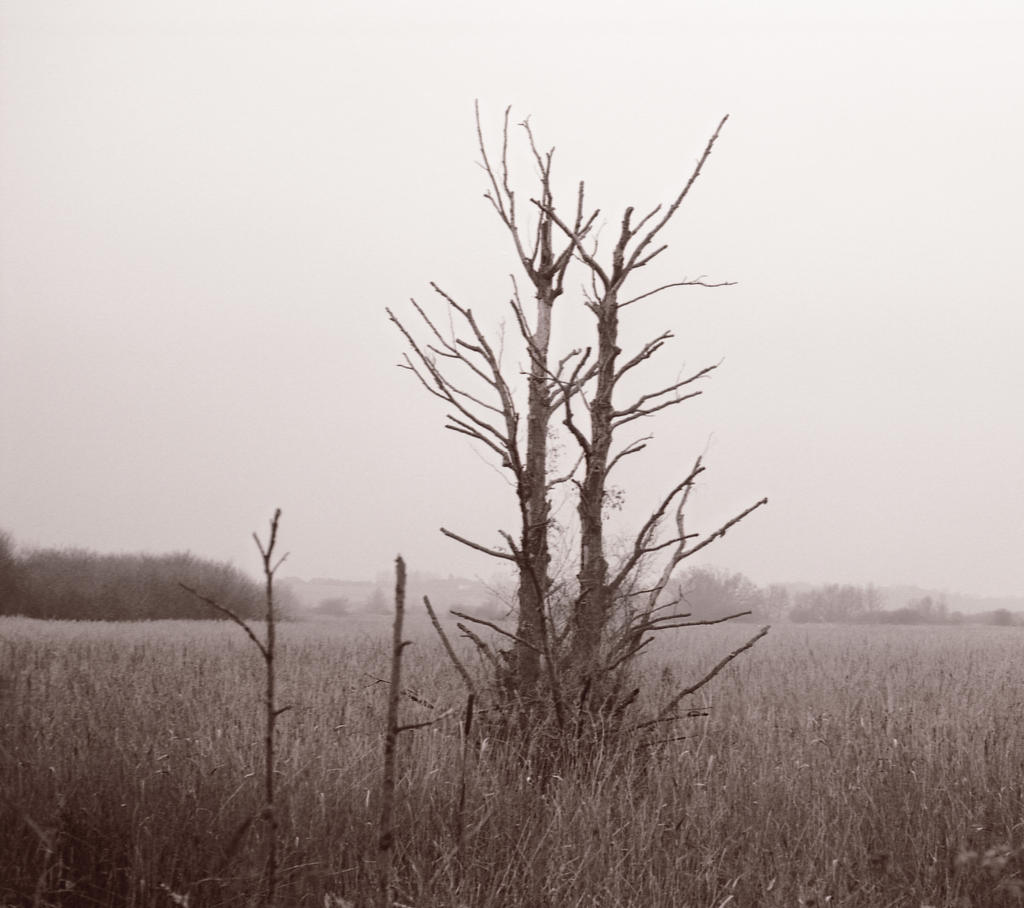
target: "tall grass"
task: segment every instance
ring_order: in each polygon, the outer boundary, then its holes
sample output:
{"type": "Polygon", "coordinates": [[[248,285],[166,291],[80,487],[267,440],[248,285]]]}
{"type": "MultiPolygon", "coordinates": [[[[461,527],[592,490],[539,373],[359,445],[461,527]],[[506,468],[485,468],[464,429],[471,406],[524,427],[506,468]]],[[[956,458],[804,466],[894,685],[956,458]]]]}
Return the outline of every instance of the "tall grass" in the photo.
{"type": "MultiPolygon", "coordinates": [[[[1024,662],[1020,657],[1024,631],[992,628],[784,628],[774,630],[688,705],[708,713],[682,722],[650,753],[601,753],[563,776],[541,777],[528,765],[504,763],[501,749],[483,741],[463,774],[458,712],[465,691],[436,642],[427,634],[405,652],[403,721],[414,722],[455,706],[453,719],[400,736],[395,810],[397,899],[416,906],[708,906],[1019,906],[1020,849],[1024,843],[1024,662]]],[[[0,905],[249,905],[258,897],[266,828],[244,824],[261,800],[260,657],[234,627],[214,622],[101,625],[0,619],[0,905]]],[[[377,885],[377,824],[389,652],[386,637],[354,634],[345,624],[282,624],[277,668],[282,714],[277,765],[282,905],[371,905],[377,885]]],[[[750,630],[725,626],[665,636],[646,660],[652,706],[700,675],[750,630]]]]}

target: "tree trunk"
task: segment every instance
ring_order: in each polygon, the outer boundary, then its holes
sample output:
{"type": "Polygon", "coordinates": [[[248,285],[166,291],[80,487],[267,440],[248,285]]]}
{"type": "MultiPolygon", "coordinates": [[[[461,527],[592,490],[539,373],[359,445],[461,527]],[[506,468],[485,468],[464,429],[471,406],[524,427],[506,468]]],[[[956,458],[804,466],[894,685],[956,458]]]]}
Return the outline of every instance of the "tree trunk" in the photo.
{"type": "Polygon", "coordinates": [[[537,283],[537,321],[530,350],[531,366],[528,391],[527,445],[525,475],[518,491],[521,511],[521,546],[518,564],[519,575],[517,636],[526,643],[515,644],[516,686],[520,694],[529,697],[534,693],[540,674],[544,635],[544,610],[547,594],[550,557],[548,539],[549,503],[546,472],[548,431],[552,413],[548,369],[548,355],[554,297],[550,280],[537,283]]]}
{"type": "Polygon", "coordinates": [[[573,615],[574,629],[571,662],[580,679],[597,666],[611,607],[603,524],[604,503],[609,453],[611,445],[616,359],[620,351],[617,345],[618,323],[618,305],[615,291],[608,291],[596,309],[598,320],[598,366],[596,391],[590,407],[590,438],[578,505],[581,539],[579,582],[579,598],[573,615]]]}

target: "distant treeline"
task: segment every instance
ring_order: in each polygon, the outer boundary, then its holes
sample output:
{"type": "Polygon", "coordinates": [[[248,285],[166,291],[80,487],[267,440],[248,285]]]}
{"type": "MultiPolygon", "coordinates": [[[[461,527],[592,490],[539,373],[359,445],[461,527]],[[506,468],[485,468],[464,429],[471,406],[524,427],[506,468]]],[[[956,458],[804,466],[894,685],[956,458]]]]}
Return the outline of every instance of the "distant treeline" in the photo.
{"type": "Polygon", "coordinates": [[[265,612],[264,587],[231,565],[202,559],[186,552],[166,555],[133,554],[106,555],[82,549],[43,549],[18,552],[7,534],[0,532],[0,614],[52,619],[127,620],[221,618],[220,614],[181,588],[182,582],[246,619],[258,618],[265,612]]]}
{"type": "MultiPolygon", "coordinates": [[[[307,581],[296,577],[283,577],[280,584],[293,594],[298,604],[305,606],[312,615],[339,618],[363,615],[391,615],[394,605],[393,594],[394,578],[388,572],[379,574],[374,581],[355,581],[318,577],[307,581]]],[[[443,577],[429,572],[411,571],[407,574],[406,605],[414,611],[423,611],[423,597],[429,597],[432,605],[440,614],[452,609],[469,612],[479,617],[500,621],[509,615],[515,591],[499,581],[501,591],[481,581],[452,576],[443,577]]]]}
{"type": "Polygon", "coordinates": [[[950,608],[944,600],[927,595],[909,600],[905,606],[893,609],[882,608],[878,591],[872,586],[861,587],[830,584],[799,593],[794,598],[794,605],[789,614],[790,621],[805,623],[827,622],[902,625],[990,624],[1000,626],[1010,626],[1023,623],[1021,614],[1004,609],[967,614],[950,608]]]}
{"type": "MultiPolygon", "coordinates": [[[[234,567],[183,553],[164,555],[134,554],[105,555],[82,549],[17,550],[9,535],[0,531],[0,614],[52,619],[127,620],[223,618],[220,614],[181,588],[183,582],[246,620],[262,618],[265,608],[263,586],[234,567]]],[[[700,566],[683,573],[661,600],[667,614],[689,614],[695,619],[714,619],[749,612],[741,620],[772,622],[892,624],[951,624],[978,623],[1002,626],[1024,625],[1024,614],[1003,608],[968,614],[951,609],[943,599],[927,595],[908,599],[903,607],[884,609],[882,592],[876,587],[832,584],[815,586],[775,584],[760,588],[741,573],[700,566]]],[[[320,599],[313,612],[341,617],[359,613],[389,613],[392,607],[381,583],[347,584],[341,581],[300,581],[290,578],[275,585],[279,615],[295,614],[300,596],[296,587],[338,588],[339,594],[320,599]],[[348,587],[358,587],[358,598],[348,587]]],[[[509,610],[484,588],[465,580],[422,575],[408,600],[416,603],[427,593],[439,610],[455,607],[501,620],[509,610]]]]}
{"type": "Polygon", "coordinates": [[[798,623],[916,624],[954,624],[975,623],[1005,626],[1024,624],[1024,614],[1003,608],[969,614],[950,609],[944,600],[927,595],[909,599],[903,607],[884,609],[882,592],[872,584],[862,586],[831,584],[809,587],[775,584],[760,588],[742,574],[711,568],[695,568],[685,573],[673,588],[676,610],[690,612],[695,618],[714,619],[741,612],[751,612],[746,620],[757,621],[787,620],[798,623]]]}

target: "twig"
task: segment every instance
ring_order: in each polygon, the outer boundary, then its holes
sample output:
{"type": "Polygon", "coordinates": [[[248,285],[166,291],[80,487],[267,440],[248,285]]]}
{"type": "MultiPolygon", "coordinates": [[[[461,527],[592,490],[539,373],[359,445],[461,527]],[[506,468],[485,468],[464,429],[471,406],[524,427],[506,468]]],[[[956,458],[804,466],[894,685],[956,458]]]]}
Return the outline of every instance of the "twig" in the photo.
{"type": "Polygon", "coordinates": [[[395,731],[398,733],[415,730],[432,726],[451,716],[454,712],[454,708],[450,708],[431,719],[420,722],[399,725],[395,731]]]}
{"type": "Polygon", "coordinates": [[[698,286],[708,288],[718,288],[730,286],[735,286],[737,282],[733,281],[711,282],[698,278],[699,279],[677,281],[665,284],[645,293],[639,295],[619,304],[619,309],[652,296],[669,288],[691,286],[698,286]]]}

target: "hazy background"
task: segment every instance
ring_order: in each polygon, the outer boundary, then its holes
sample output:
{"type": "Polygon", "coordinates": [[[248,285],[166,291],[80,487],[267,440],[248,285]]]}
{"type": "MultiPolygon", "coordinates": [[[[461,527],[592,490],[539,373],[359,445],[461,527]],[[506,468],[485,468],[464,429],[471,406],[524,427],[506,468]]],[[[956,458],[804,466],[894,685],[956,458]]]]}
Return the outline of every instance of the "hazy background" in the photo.
{"type": "MultiPolygon", "coordinates": [[[[530,120],[541,145],[555,145],[560,188],[584,177],[610,237],[627,203],[645,209],[677,192],[721,115],[732,115],[703,177],[666,237],[671,246],[641,287],[683,276],[739,281],[734,289],[679,291],[628,309],[635,341],[671,326],[679,336],[650,381],[725,359],[703,396],[651,423],[658,443],[619,478],[629,493],[624,518],[637,517],[706,447],[709,469],[695,502],[695,529],[709,530],[764,494],[771,502],[708,555],[757,581],[912,583],[991,595],[1024,593],[1023,246],[1024,228],[1024,7],[1013,2],[809,2],[471,3],[44,2],[0,2],[0,525],[24,545],[78,545],[105,551],[186,550],[256,568],[250,535],[280,505],[289,574],[371,578],[400,550],[414,569],[490,576],[492,562],[439,536],[440,524],[492,544],[512,522],[505,485],[462,438],[442,430],[443,409],[395,366],[403,348],[382,310],[429,298],[428,280],[436,280],[495,328],[506,318],[511,246],[485,200],[474,135],[473,98],[480,98],[489,140],[497,141],[504,105],[530,120]]],[[[532,191],[530,162],[515,157],[522,195],[532,191]]]]}

